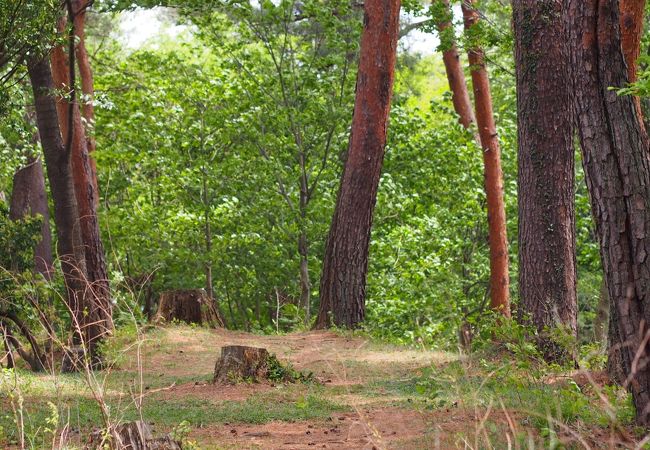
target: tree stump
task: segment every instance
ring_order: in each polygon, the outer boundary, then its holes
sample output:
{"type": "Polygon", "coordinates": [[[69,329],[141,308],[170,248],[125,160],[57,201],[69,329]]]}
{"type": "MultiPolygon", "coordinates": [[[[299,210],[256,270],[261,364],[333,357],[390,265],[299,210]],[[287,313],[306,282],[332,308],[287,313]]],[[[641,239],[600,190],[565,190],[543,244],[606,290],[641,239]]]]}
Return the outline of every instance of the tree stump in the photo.
{"type": "Polygon", "coordinates": [[[269,353],[266,349],[244,346],[235,346],[222,346],[221,353],[221,357],[217,362],[215,368],[213,382],[223,384],[230,384],[245,380],[259,381],[267,378],[269,353]]]}
{"type": "Polygon", "coordinates": [[[140,421],[136,421],[118,425],[111,430],[109,439],[108,440],[102,430],[95,430],[91,435],[88,443],[85,448],[98,450],[108,448],[118,450],[126,449],[133,450],[182,450],[181,444],[173,439],[169,435],[155,439],[148,423],[140,421]]]}
{"type": "Polygon", "coordinates": [[[174,320],[202,325],[208,325],[215,328],[225,326],[219,312],[214,302],[203,289],[195,289],[193,290],[178,290],[163,292],[160,297],[159,307],[154,321],[159,321],[170,322],[174,320]]]}

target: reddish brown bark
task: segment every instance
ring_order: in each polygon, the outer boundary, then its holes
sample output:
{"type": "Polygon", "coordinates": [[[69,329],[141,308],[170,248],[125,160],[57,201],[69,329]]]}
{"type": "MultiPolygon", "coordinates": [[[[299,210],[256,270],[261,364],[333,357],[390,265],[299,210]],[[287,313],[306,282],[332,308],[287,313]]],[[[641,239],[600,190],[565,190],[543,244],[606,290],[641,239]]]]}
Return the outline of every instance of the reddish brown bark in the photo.
{"type": "MultiPolygon", "coordinates": [[[[484,52],[478,45],[468,49],[468,56],[472,79],[476,113],[476,117],[483,154],[485,184],[489,230],[490,268],[490,283],[491,307],[505,316],[510,318],[509,281],[509,260],[504,199],[503,176],[501,165],[500,149],[493,111],[489,80],[485,62],[484,52]]],[[[473,0],[462,3],[465,29],[469,31],[480,19],[473,0]]]]}
{"type": "Polygon", "coordinates": [[[51,57],[55,87],[64,92],[73,92],[71,105],[68,96],[61,98],[57,105],[60,127],[65,141],[71,145],[71,162],[79,219],[79,227],[84,249],[88,289],[84,306],[87,310],[87,321],[84,332],[88,343],[94,348],[94,344],[113,329],[112,316],[112,306],[103,248],[96,209],[95,192],[84,129],[78,104],[74,95],[74,80],[70,80],[71,71],[65,54],[62,47],[57,47],[52,52],[51,57]]]}
{"type": "Polygon", "coordinates": [[[513,0],[513,20],[515,35],[515,57],[517,84],[518,137],[519,285],[521,312],[528,315],[539,332],[539,345],[548,361],[561,361],[574,356],[555,342],[546,330],[561,326],[570,334],[577,338],[577,312],[574,183],[574,156],[572,119],[567,78],[567,52],[561,3],[556,0],[513,0]]]}
{"type": "Polygon", "coordinates": [[[618,0],[564,0],[567,33],[570,51],[571,90],[576,123],[581,143],[586,180],[600,244],[602,260],[609,297],[612,305],[610,318],[619,348],[618,352],[625,384],[632,394],[638,422],[645,426],[650,425],[650,349],[648,345],[650,316],[650,267],[647,262],[650,251],[650,158],[648,138],[640,123],[634,101],[630,96],[619,96],[612,88],[624,87],[628,80],[626,63],[622,52],[618,0]]]}
{"type": "Polygon", "coordinates": [[[38,130],[43,150],[54,208],[54,218],[56,226],[58,254],[66,286],[68,301],[74,320],[81,321],[83,316],[80,299],[83,295],[83,288],[80,282],[85,273],[85,263],[79,231],[77,225],[78,215],[69,153],[64,146],[59,127],[59,122],[53,94],[54,88],[49,62],[45,59],[35,59],[28,62],[28,71],[33,91],[38,130]]]}
{"type": "Polygon", "coordinates": [[[446,48],[443,51],[443,59],[450,90],[452,93],[452,100],[455,112],[459,115],[459,121],[465,128],[469,128],[475,121],[473,109],[464,73],[455,39],[446,39],[448,33],[454,33],[451,21],[452,15],[448,0],[439,0],[442,4],[448,14],[446,20],[439,24],[438,29],[444,46],[447,40],[446,48]]]}
{"type": "MultiPolygon", "coordinates": [[[[640,48],[643,31],[645,0],[620,0],[619,4],[620,14],[621,41],[623,52],[627,66],[628,82],[633,84],[637,79],[638,61],[640,54],[640,48]]],[[[641,125],[645,128],[641,106],[641,102],[639,96],[634,96],[634,101],[638,116],[641,120],[641,125]]]]}
{"type": "MultiPolygon", "coordinates": [[[[75,34],[77,38],[76,47],[76,56],[77,64],[81,81],[81,87],[84,98],[82,104],[82,114],[88,131],[91,131],[94,126],[95,121],[94,112],[94,80],[87,50],[85,44],[85,23],[86,11],[89,5],[89,0],[73,0],[73,8],[75,12],[74,26],[75,34]]],[[[91,156],[89,160],[91,170],[94,193],[94,198],[97,206],[99,202],[99,195],[96,162],[91,156]]],[[[88,154],[92,155],[96,147],[95,139],[90,132],[86,132],[88,154]]]]}
{"type": "Polygon", "coordinates": [[[49,220],[49,211],[42,163],[40,159],[30,155],[27,160],[27,164],[15,172],[13,179],[13,186],[10,207],[10,219],[17,220],[30,216],[40,215],[42,219],[41,230],[41,239],[34,249],[34,260],[35,270],[43,275],[48,280],[52,279],[53,269],[52,243],[49,220]]]}
{"type": "Polygon", "coordinates": [[[386,144],[388,118],[392,93],[399,26],[400,0],[366,0],[356,93],[348,155],[344,168],[336,206],[327,242],[320,287],[320,307],[316,327],[323,328],[332,324],[345,327],[356,327],[365,318],[365,295],[369,245],[373,213],[386,144]]]}

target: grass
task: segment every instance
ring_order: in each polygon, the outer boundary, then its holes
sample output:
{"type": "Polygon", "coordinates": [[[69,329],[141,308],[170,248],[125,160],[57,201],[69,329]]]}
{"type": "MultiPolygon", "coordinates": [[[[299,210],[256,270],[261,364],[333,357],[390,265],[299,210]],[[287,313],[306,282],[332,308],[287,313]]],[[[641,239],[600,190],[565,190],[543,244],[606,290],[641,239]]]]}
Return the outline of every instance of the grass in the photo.
{"type": "MultiPolygon", "coordinates": [[[[343,349],[349,335],[334,342],[336,361],[314,358],[308,369],[320,365],[345,372],[347,383],[312,383],[280,384],[259,389],[249,385],[230,389],[248,393],[237,399],[220,398],[222,391],[199,389],[168,395],[165,389],[172,385],[203,385],[211,376],[212,359],[216,356],[214,342],[224,339],[205,330],[174,326],[163,330],[150,330],[144,335],[146,342],[141,352],[150,364],[141,374],[134,365],[134,341],[144,336],[128,329],[107,344],[106,351],[122,368],[97,374],[113,419],[128,421],[143,418],[161,431],[168,431],[183,423],[194,429],[227,424],[263,424],[276,421],[322,423],[337,413],[351,413],[359,408],[370,409],[392,408],[396,411],[418,411],[431,425],[405,444],[394,444],[399,448],[434,448],[438,441],[442,448],[508,448],[510,438],[524,448],[556,448],[581,448],[580,439],[592,442],[616,432],[641,435],[632,424],[634,415],[629,395],[617,386],[577,384],[570,370],[546,365],[537,360],[508,352],[478,353],[462,358],[432,356],[431,362],[408,357],[395,346],[382,347],[380,343],[343,349]],[[132,392],[139,392],[139,375],[147,394],[141,409],[135,407],[132,392]],[[375,358],[396,352],[394,362],[375,358]]],[[[99,406],[82,375],[46,375],[17,370],[2,372],[0,379],[0,447],[16,443],[19,436],[12,405],[22,405],[25,435],[31,448],[47,448],[52,438],[49,430],[67,424],[80,443],[92,428],[103,424],[99,406]]],[[[291,348],[292,357],[298,358],[300,353],[291,348]]],[[[289,348],[288,343],[276,343],[281,348],[289,348]]]]}

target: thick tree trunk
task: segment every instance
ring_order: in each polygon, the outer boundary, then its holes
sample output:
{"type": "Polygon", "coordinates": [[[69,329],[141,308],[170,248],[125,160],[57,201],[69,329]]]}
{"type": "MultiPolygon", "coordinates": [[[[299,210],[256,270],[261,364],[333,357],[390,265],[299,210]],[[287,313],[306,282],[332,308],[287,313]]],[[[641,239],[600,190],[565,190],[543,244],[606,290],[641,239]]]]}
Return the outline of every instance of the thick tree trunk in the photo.
{"type": "MultiPolygon", "coordinates": [[[[490,266],[490,285],[491,307],[505,316],[510,317],[509,280],[509,259],[504,198],[503,177],[501,165],[500,149],[493,111],[489,80],[485,62],[485,56],[483,51],[479,46],[474,46],[468,50],[468,56],[472,79],[478,129],[483,153],[485,184],[489,230],[490,266]]],[[[468,31],[479,22],[479,13],[474,7],[474,0],[462,3],[465,29],[468,31]]]]}
{"type": "Polygon", "coordinates": [[[55,100],[53,95],[54,87],[49,62],[45,59],[33,59],[28,62],[28,71],[33,90],[38,128],[54,205],[54,219],[56,224],[58,253],[67,290],[68,301],[74,320],[81,323],[83,316],[80,302],[83,292],[81,281],[85,276],[85,260],[77,225],[78,214],[69,154],[66,150],[60,132],[55,100]]]}
{"type": "Polygon", "coordinates": [[[327,242],[320,287],[320,309],[315,327],[322,328],[334,324],[338,326],[354,327],[364,320],[365,312],[365,295],[369,245],[373,213],[383,160],[393,83],[399,25],[400,0],[365,0],[364,28],[361,40],[360,57],[356,94],[348,156],[344,168],[336,206],[327,242]]]}
{"type": "Polygon", "coordinates": [[[454,30],[452,24],[452,12],[450,8],[448,0],[436,0],[441,2],[448,15],[444,21],[438,25],[438,29],[441,41],[445,47],[443,51],[443,59],[450,90],[452,93],[452,100],[455,112],[458,114],[460,123],[466,128],[470,128],[471,125],[475,123],[475,119],[462,65],[460,59],[460,55],[457,48],[454,30]]]}
{"type": "Polygon", "coordinates": [[[112,315],[112,305],[103,247],[96,210],[95,191],[84,129],[78,104],[74,94],[74,80],[63,48],[59,46],[52,51],[53,79],[57,88],[65,92],[71,91],[72,105],[67,98],[61,98],[57,105],[59,113],[59,120],[62,134],[71,146],[71,161],[76,199],[79,215],[79,227],[84,248],[88,289],[84,300],[88,318],[84,333],[91,351],[102,338],[111,333],[113,328],[112,315]]]}
{"type": "MultiPolygon", "coordinates": [[[[623,52],[627,66],[628,82],[631,83],[637,81],[638,60],[640,55],[640,46],[643,33],[645,0],[619,0],[621,35],[621,41],[623,52]]],[[[634,100],[638,116],[641,120],[641,125],[645,128],[641,106],[641,101],[639,97],[635,95],[634,100]]]]}
{"type": "Polygon", "coordinates": [[[650,315],[650,268],[647,263],[650,247],[650,159],[647,136],[640,125],[634,100],[628,96],[619,96],[610,87],[621,87],[627,84],[627,69],[621,47],[618,0],[564,0],[567,21],[573,101],[583,155],[585,173],[601,248],[601,254],[610,300],[613,306],[610,319],[618,335],[622,371],[625,377],[624,383],[632,393],[639,423],[648,426],[650,422],[650,355],[648,346],[650,315]]]}
{"type": "Polygon", "coordinates": [[[34,249],[34,258],[35,270],[40,273],[48,280],[52,279],[53,271],[52,240],[50,231],[48,203],[42,163],[40,159],[29,155],[26,165],[15,172],[13,179],[13,188],[11,198],[9,218],[13,220],[19,220],[27,216],[33,216],[40,215],[42,219],[41,230],[41,239],[34,249]]]}
{"type": "Polygon", "coordinates": [[[560,326],[577,338],[577,306],[574,189],[574,155],[569,90],[567,84],[567,52],[561,3],[556,0],[514,0],[513,5],[513,20],[515,35],[515,52],[517,83],[518,137],[519,269],[519,288],[522,314],[528,314],[540,333],[540,347],[548,361],[561,361],[576,356],[559,347],[544,330],[560,326]]]}

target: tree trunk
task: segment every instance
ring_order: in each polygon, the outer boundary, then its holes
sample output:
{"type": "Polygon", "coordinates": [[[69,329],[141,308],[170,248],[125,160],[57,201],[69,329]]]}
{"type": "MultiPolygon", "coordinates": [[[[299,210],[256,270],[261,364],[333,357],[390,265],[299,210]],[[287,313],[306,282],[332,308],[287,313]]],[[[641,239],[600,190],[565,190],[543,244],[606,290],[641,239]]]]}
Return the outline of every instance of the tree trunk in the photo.
{"type": "Polygon", "coordinates": [[[627,85],[627,69],[621,48],[618,2],[614,0],[565,0],[568,37],[570,46],[571,90],[582,149],[585,173],[601,249],[601,256],[610,300],[612,305],[610,320],[618,335],[622,371],[626,378],[624,383],[632,393],[638,423],[647,426],[650,422],[650,355],[648,351],[648,325],[650,318],[650,269],[647,263],[650,246],[650,159],[647,136],[640,124],[634,100],[628,96],[620,96],[611,89],[627,85]]]}
{"type": "MultiPolygon", "coordinates": [[[[621,36],[621,43],[627,67],[628,78],[628,82],[632,83],[637,81],[638,60],[640,55],[640,46],[643,33],[643,24],[644,18],[645,0],[619,0],[621,36]]],[[[634,96],[635,107],[637,108],[637,114],[641,121],[641,125],[645,130],[641,105],[641,101],[638,96],[634,96]]]]}
{"type": "Polygon", "coordinates": [[[234,345],[222,347],[220,359],[216,363],[214,373],[213,382],[221,384],[231,384],[249,380],[257,382],[266,379],[268,370],[268,364],[269,354],[267,349],[234,345]]]}
{"type": "Polygon", "coordinates": [[[467,129],[471,127],[475,122],[474,114],[458,50],[456,44],[455,34],[452,22],[453,17],[448,0],[437,0],[440,1],[447,15],[444,21],[438,25],[438,29],[441,42],[444,47],[443,54],[443,59],[450,90],[452,93],[452,100],[455,112],[458,114],[460,123],[467,129]]]}
{"type": "Polygon", "coordinates": [[[11,220],[19,220],[27,216],[33,216],[40,215],[42,219],[41,230],[41,239],[34,249],[34,260],[35,270],[43,275],[46,280],[51,280],[53,272],[52,241],[50,229],[48,203],[42,163],[40,159],[30,155],[26,166],[19,169],[14,174],[9,216],[11,220]]]}
{"type": "Polygon", "coordinates": [[[33,91],[38,128],[54,205],[54,219],[56,224],[58,253],[67,291],[68,303],[74,320],[81,324],[83,314],[80,301],[83,291],[81,281],[85,276],[85,260],[77,225],[78,216],[69,154],[66,150],[61,136],[54,95],[54,85],[48,61],[44,59],[31,59],[28,64],[28,71],[33,91]]]}
{"type": "Polygon", "coordinates": [[[567,53],[561,4],[555,0],[514,0],[513,5],[513,20],[515,35],[515,52],[517,84],[518,138],[519,275],[519,288],[522,314],[528,314],[540,334],[540,348],[548,361],[561,361],[576,358],[554,342],[545,330],[560,326],[577,339],[577,310],[574,181],[574,155],[569,90],[567,84],[567,53]]]}
{"type": "Polygon", "coordinates": [[[400,0],[365,0],[364,28],[361,40],[359,69],[357,79],[356,95],[348,155],[344,168],[336,206],[326,246],[320,289],[320,308],[316,328],[322,328],[334,324],[338,326],[354,327],[364,320],[365,312],[365,295],[369,245],[373,213],[384,154],[393,82],[399,24],[400,0]]]}
{"type": "Polygon", "coordinates": [[[156,315],[156,320],[161,320],[166,322],[181,321],[188,323],[195,323],[201,325],[205,324],[214,327],[223,327],[223,321],[219,312],[216,308],[213,300],[203,289],[196,289],[194,290],[180,290],[163,292],[160,297],[158,311],[156,315]]]}
{"type": "Polygon", "coordinates": [[[311,320],[311,283],[309,275],[308,258],[308,248],[306,232],[307,231],[303,230],[300,233],[298,246],[300,259],[300,284],[301,290],[300,299],[300,303],[305,312],[305,324],[309,324],[311,320]]]}
{"type": "MultiPolygon", "coordinates": [[[[81,86],[84,99],[82,109],[83,118],[84,118],[87,130],[92,131],[95,123],[94,110],[94,80],[87,50],[85,44],[85,23],[86,11],[89,6],[89,0],[73,0],[73,10],[75,11],[74,28],[76,39],[76,43],[75,52],[81,80],[81,86]]],[[[94,194],[95,206],[98,207],[99,201],[99,194],[96,164],[94,159],[90,157],[89,161],[91,172],[91,177],[94,190],[94,194]]],[[[95,151],[96,145],[94,137],[91,133],[85,132],[88,154],[90,155],[95,151]]]]}
{"type": "Polygon", "coordinates": [[[76,199],[79,215],[79,227],[84,248],[88,289],[84,301],[88,319],[83,331],[91,352],[98,342],[113,331],[112,312],[112,305],[103,247],[96,210],[95,191],[84,129],[78,104],[75,97],[73,70],[70,69],[70,65],[74,66],[74,61],[68,62],[62,47],[58,46],[52,52],[53,78],[57,89],[71,93],[70,98],[61,98],[57,105],[59,113],[59,120],[62,134],[71,148],[71,161],[76,199]]]}
{"type": "MultiPolygon", "coordinates": [[[[489,230],[491,307],[505,316],[510,318],[509,281],[509,261],[503,183],[503,175],[501,167],[500,150],[493,111],[489,80],[486,68],[484,51],[478,46],[474,46],[468,49],[468,56],[472,78],[477,122],[481,144],[483,151],[485,184],[489,230]]],[[[478,23],[479,19],[478,11],[474,7],[475,0],[462,3],[465,29],[469,33],[472,27],[478,23]]]]}

